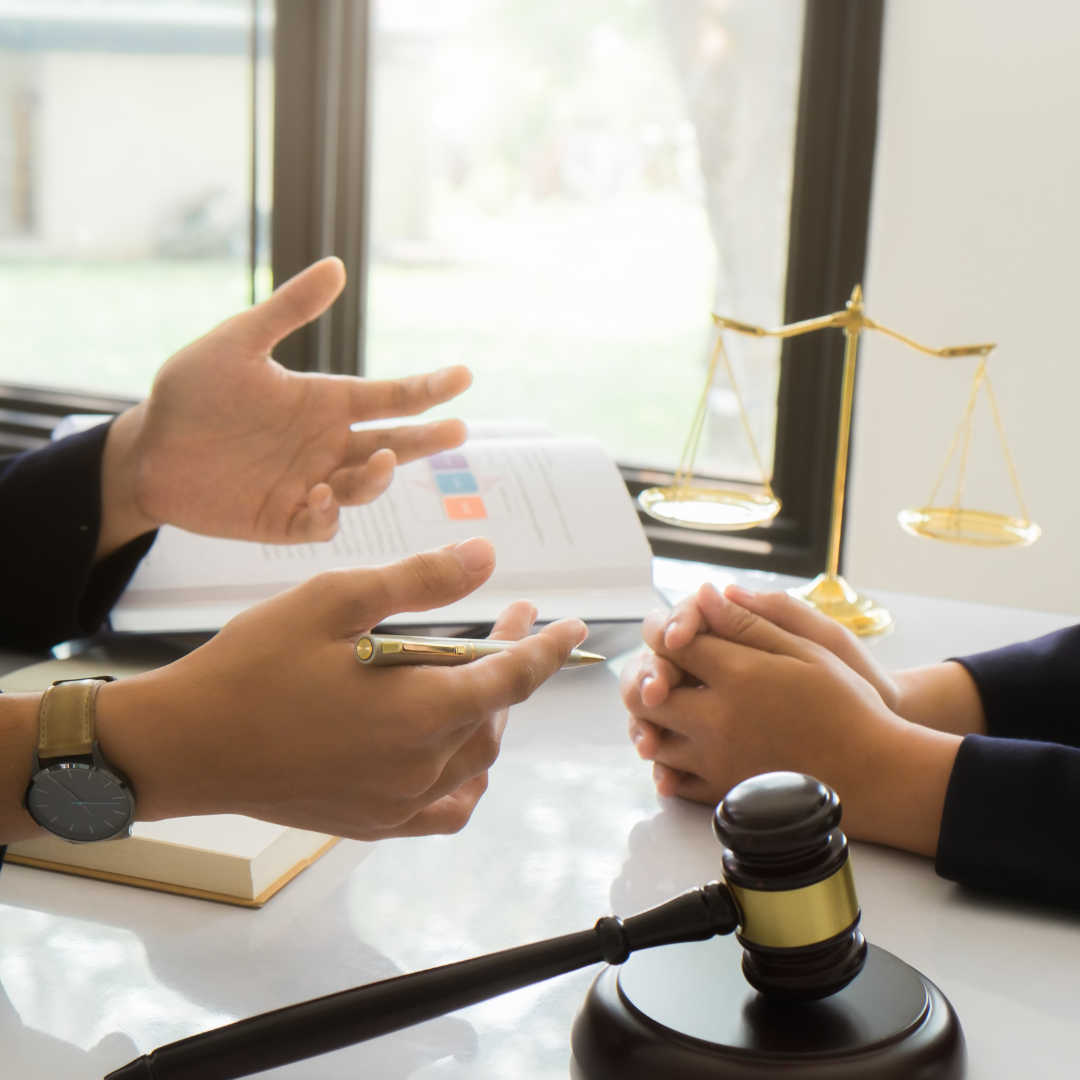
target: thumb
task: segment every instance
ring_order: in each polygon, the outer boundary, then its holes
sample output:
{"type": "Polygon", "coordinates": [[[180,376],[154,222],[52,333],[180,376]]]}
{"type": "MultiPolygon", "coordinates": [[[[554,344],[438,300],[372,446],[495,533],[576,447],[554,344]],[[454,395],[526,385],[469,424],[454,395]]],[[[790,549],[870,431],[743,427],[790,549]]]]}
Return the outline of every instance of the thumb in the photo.
{"type": "Polygon", "coordinates": [[[346,278],[344,265],[338,257],[331,256],[316,262],[282,284],[266,300],[235,316],[226,323],[227,330],[243,348],[258,354],[268,354],[275,345],[295,330],[312,321],[328,309],[344,288],[346,278]]]}
{"type": "Polygon", "coordinates": [[[787,632],[766,619],[740,606],[725,596],[711,583],[704,583],[699,590],[698,599],[702,614],[712,633],[723,639],[762,651],[805,659],[815,651],[815,646],[797,635],[787,632]]]}
{"type": "Polygon", "coordinates": [[[470,594],[487,581],[495,567],[495,551],[490,541],[482,537],[475,537],[454,545],[413,555],[398,562],[360,571],[347,571],[350,580],[344,591],[338,590],[339,599],[348,603],[348,633],[366,631],[396,613],[426,611],[448,605],[470,594]]]}

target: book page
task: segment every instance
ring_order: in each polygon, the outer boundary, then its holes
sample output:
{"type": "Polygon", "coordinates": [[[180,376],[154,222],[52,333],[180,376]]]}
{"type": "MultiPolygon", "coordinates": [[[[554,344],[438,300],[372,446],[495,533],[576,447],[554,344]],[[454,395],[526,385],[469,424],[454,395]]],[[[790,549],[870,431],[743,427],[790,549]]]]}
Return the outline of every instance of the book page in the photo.
{"type": "MultiPolygon", "coordinates": [[[[620,474],[601,446],[591,439],[538,438],[473,439],[460,448],[400,467],[387,491],[371,505],[343,509],[338,536],[324,544],[274,545],[207,538],[165,527],[112,614],[117,630],[214,629],[243,608],[330,568],[380,565],[414,553],[484,534],[496,545],[497,566],[491,580],[454,610],[453,619],[490,622],[510,598],[526,597],[537,601],[544,619],[572,613],[574,594],[588,600],[589,618],[638,618],[657,603],[651,580],[651,552],[620,474]]],[[[425,622],[413,612],[406,621],[425,622]]]]}

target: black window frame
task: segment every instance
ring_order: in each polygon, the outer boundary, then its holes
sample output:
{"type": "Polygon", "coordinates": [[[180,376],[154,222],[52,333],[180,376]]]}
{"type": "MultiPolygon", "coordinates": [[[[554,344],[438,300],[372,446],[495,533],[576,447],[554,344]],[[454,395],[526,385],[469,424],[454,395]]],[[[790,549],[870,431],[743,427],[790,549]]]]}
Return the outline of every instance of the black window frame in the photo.
{"type": "MultiPolygon", "coordinates": [[[[347,289],[323,317],[284,340],[274,353],[289,369],[363,375],[366,311],[371,109],[370,73],[372,0],[277,0],[274,41],[275,97],[271,263],[274,282],[282,282],[318,258],[332,254],[342,258],[348,274],[347,289]]],[[[785,299],[785,321],[791,322],[841,309],[864,273],[876,136],[884,0],[806,0],[785,299]]],[[[843,339],[838,331],[785,340],[781,353],[773,484],[784,508],[769,526],[732,533],[703,533],[666,526],[642,515],[645,531],[657,555],[810,577],[825,565],[838,435],[843,339]]],[[[112,412],[130,403],[116,397],[0,385],[0,453],[38,446],[58,417],[70,412],[112,412]]],[[[622,467],[630,494],[671,479],[669,471],[622,467]]]]}

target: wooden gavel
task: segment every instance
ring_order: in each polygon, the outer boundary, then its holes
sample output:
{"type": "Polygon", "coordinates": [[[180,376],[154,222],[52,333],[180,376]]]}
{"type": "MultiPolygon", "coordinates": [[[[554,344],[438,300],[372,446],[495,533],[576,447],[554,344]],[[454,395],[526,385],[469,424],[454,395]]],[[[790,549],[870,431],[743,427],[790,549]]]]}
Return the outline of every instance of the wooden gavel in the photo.
{"type": "Polygon", "coordinates": [[[723,845],[724,883],[714,881],[630,918],[602,917],[591,929],[366,985],[255,1016],[163,1046],[109,1074],[106,1080],[229,1080],[299,1061],[380,1036],[594,963],[623,964],[634,951],[735,933],[743,949],[742,970],[752,987],[774,999],[815,1000],[837,993],[861,972],[867,956],[845,836],[838,828],[842,810],[835,792],[813,778],[793,773],[772,773],[750,779],[731,790],[715,811],[713,828],[723,845]]]}

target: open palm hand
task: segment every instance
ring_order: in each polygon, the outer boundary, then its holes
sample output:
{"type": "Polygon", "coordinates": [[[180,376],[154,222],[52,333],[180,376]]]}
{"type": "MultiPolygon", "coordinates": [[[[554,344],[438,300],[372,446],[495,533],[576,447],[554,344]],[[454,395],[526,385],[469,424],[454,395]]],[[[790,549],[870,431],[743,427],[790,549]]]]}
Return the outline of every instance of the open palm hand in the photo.
{"type": "Polygon", "coordinates": [[[290,372],[271,358],[271,349],[291,332],[322,314],[345,285],[341,261],[331,258],[315,264],[280,287],[268,300],[230,319],[173,356],[158,373],[149,399],[116,420],[106,452],[103,535],[107,530],[111,497],[114,520],[142,518],[117,540],[166,522],[205,535],[279,543],[327,540],[337,532],[339,507],[371,502],[391,483],[394,465],[459,445],[467,435],[463,423],[455,420],[380,430],[351,431],[354,422],[415,415],[464,391],[472,380],[466,367],[449,368],[424,376],[382,381],[351,377],[290,372]]]}

